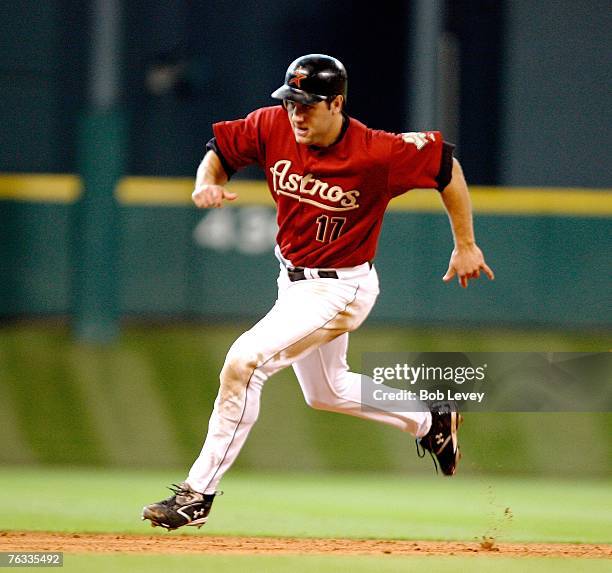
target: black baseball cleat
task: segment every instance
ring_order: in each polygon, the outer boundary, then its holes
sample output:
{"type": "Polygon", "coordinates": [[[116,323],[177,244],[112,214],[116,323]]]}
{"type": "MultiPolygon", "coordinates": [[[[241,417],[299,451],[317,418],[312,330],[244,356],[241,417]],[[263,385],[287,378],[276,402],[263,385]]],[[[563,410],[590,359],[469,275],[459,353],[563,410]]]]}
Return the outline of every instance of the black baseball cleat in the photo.
{"type": "Polygon", "coordinates": [[[444,475],[451,476],[455,474],[457,465],[461,457],[457,436],[458,429],[464,418],[447,402],[442,403],[435,403],[430,406],[432,418],[431,428],[427,434],[421,438],[416,440],[417,453],[420,458],[425,457],[425,451],[429,451],[437,471],[439,466],[444,475]]]}
{"type": "Polygon", "coordinates": [[[145,506],[142,513],[142,520],[150,519],[152,527],[160,526],[169,530],[173,530],[185,525],[201,527],[207,520],[214,498],[219,492],[212,494],[202,494],[191,489],[186,482],[179,484],[173,484],[169,489],[175,494],[162,501],[145,506]]]}

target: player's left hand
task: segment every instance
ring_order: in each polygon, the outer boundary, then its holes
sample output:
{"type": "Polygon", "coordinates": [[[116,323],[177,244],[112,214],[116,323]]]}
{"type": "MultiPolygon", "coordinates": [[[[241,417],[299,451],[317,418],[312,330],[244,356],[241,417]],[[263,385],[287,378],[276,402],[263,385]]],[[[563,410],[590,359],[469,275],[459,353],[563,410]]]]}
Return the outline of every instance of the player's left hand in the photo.
{"type": "Polygon", "coordinates": [[[455,247],[451,255],[448,269],[442,280],[447,283],[451,281],[456,274],[459,283],[463,288],[467,288],[469,279],[478,279],[482,270],[490,280],[494,280],[494,274],[492,270],[486,263],[482,252],[476,244],[467,246],[455,247]]]}

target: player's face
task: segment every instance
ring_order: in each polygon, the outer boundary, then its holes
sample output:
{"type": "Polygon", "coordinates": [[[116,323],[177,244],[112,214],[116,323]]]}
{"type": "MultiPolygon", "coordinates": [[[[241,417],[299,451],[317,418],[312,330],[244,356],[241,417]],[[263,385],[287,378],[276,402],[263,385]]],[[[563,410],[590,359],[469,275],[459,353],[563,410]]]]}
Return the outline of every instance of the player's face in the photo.
{"type": "Polygon", "coordinates": [[[338,118],[341,111],[341,103],[338,98],[329,104],[323,101],[313,105],[308,105],[288,100],[283,100],[283,105],[287,111],[289,120],[293,130],[296,141],[300,144],[326,146],[334,142],[337,136],[338,126],[338,118]]]}

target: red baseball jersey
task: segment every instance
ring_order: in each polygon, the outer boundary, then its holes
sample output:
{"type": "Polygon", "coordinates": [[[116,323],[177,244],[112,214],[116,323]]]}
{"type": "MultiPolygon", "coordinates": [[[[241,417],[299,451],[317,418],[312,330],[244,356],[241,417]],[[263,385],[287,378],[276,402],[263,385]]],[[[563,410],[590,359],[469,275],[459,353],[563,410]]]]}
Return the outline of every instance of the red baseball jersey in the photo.
{"type": "Polygon", "coordinates": [[[227,166],[236,171],[255,162],[264,169],[271,194],[277,206],[278,235],[277,242],[284,257],[297,266],[315,268],[336,268],[351,267],[374,259],[385,210],[391,199],[413,188],[444,188],[450,179],[450,166],[452,162],[452,146],[444,144],[440,132],[395,134],[371,129],[353,118],[344,116],[348,122],[339,141],[328,147],[315,147],[296,143],[286,111],[281,105],[258,109],[242,119],[217,123],[213,126],[217,147],[227,166]]]}

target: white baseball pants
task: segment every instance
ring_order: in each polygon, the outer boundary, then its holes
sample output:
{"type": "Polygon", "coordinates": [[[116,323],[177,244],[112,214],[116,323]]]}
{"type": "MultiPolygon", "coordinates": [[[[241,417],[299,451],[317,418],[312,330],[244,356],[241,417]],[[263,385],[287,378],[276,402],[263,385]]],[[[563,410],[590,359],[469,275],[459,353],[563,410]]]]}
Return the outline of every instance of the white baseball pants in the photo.
{"type": "MultiPolygon", "coordinates": [[[[228,352],[220,377],[220,387],[209,422],[207,436],[200,454],[194,463],[186,481],[197,492],[214,493],[221,478],[237,457],[258,415],[261,391],[264,383],[271,375],[288,366],[293,366],[307,403],[314,408],[344,413],[388,424],[419,437],[426,434],[431,424],[430,412],[387,412],[361,407],[362,375],[349,371],[346,359],[348,333],[359,327],[373,307],[379,291],[376,271],[367,264],[347,269],[336,269],[339,279],[315,278],[291,282],[282,263],[278,281],[278,298],[272,309],[256,324],[236,340],[228,352]]],[[[306,276],[317,276],[317,269],[305,269],[306,276]]]]}

